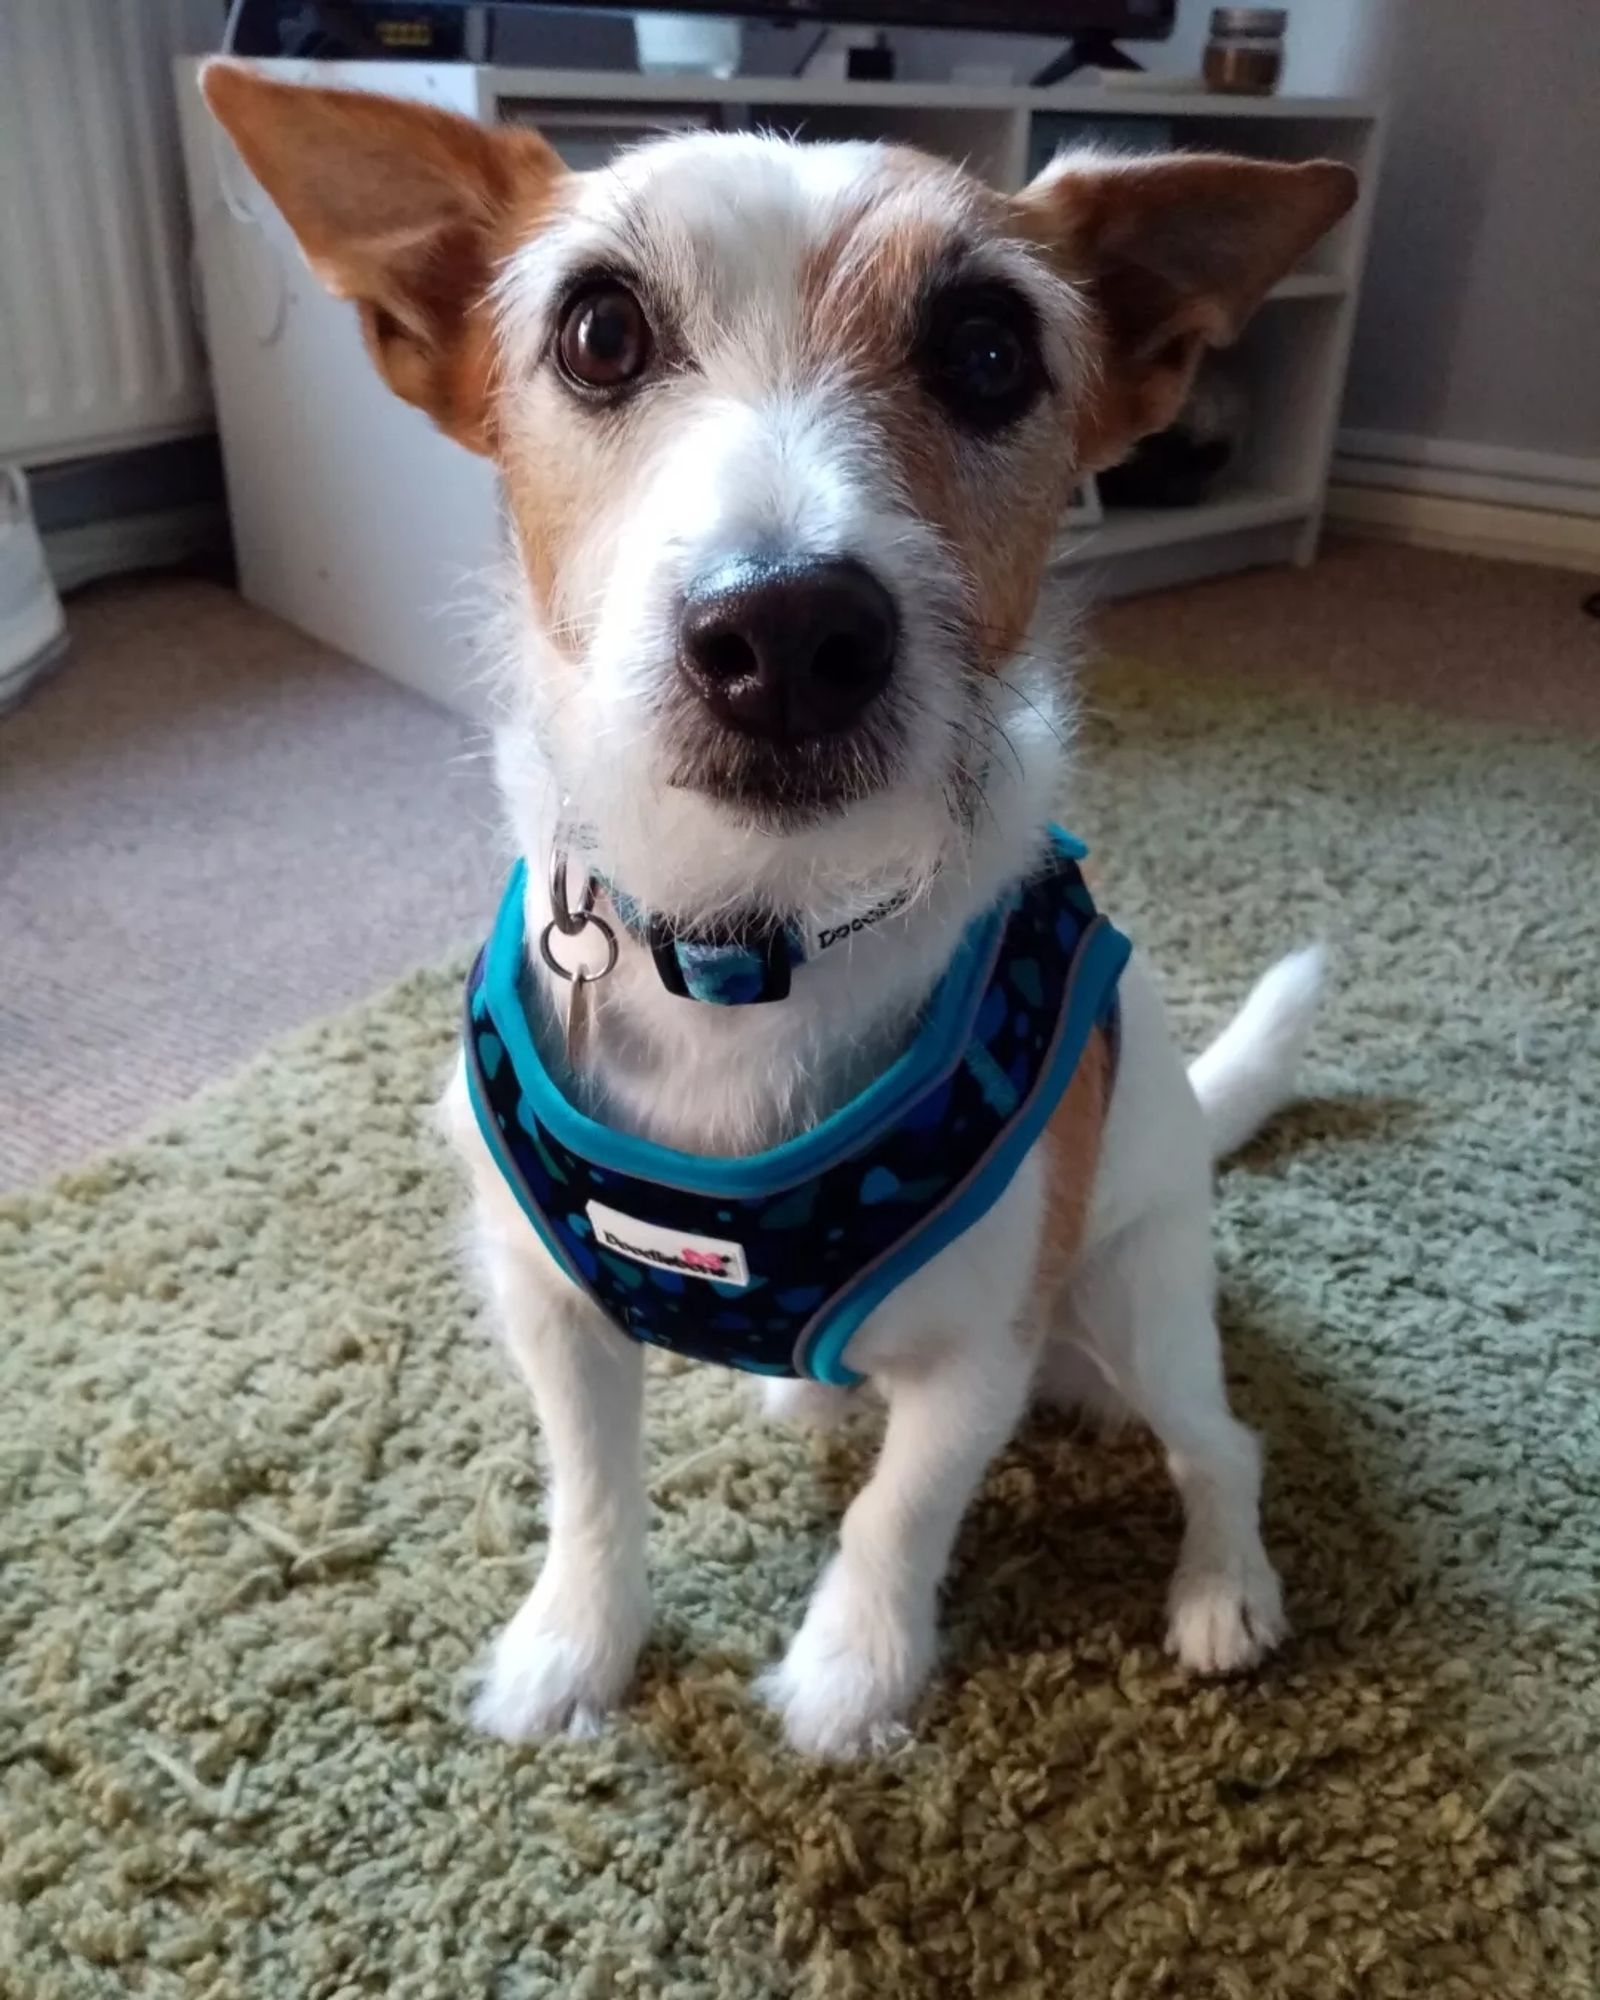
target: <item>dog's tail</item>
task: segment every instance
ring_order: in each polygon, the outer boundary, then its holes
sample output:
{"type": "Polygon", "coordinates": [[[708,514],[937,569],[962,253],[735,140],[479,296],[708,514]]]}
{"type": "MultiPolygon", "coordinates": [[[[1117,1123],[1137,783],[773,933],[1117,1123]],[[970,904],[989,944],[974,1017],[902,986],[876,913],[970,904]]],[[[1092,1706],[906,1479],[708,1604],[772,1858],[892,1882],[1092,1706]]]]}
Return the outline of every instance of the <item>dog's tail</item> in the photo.
{"type": "Polygon", "coordinates": [[[1318,944],[1283,957],[1258,981],[1239,1012],[1205,1051],[1189,1066],[1188,1077],[1204,1112],[1214,1158],[1221,1159],[1241,1145],[1294,1095],[1295,1079],[1313,1021],[1325,974],[1325,952],[1318,944]]]}

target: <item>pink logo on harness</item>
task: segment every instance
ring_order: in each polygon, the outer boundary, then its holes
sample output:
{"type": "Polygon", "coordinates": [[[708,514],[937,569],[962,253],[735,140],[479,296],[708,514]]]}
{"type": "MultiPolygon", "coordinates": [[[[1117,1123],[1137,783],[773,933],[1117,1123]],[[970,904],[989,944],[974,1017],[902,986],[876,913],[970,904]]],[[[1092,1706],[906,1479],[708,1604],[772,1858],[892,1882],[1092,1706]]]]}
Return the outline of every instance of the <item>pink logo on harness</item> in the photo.
{"type": "Polygon", "coordinates": [[[680,1253],[683,1264],[689,1269],[720,1276],[728,1269],[729,1259],[721,1253],[713,1253],[685,1246],[680,1253]]]}

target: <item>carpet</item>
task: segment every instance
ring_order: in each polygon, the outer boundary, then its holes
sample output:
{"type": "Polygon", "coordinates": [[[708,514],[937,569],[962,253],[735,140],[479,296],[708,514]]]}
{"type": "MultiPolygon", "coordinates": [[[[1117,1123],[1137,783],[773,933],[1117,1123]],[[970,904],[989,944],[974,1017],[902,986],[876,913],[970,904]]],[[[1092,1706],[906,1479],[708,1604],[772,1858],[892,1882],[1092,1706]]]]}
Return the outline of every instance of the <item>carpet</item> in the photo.
{"type": "Polygon", "coordinates": [[[764,1430],[737,1379],[654,1365],[650,1419],[659,1623],[631,1706],[602,1739],[509,1751],[464,1727],[462,1677],[519,1596],[540,1538],[540,1489],[527,1406],[506,1378],[452,1259],[458,1191],[426,1119],[455,1023],[455,976],[430,972],[280,1048],[134,1149],[0,1206],[2,1545],[0,1992],[23,1999],[560,2000],[1039,1996],[1039,2000],[1332,2000],[1332,1996],[1586,2000],[1593,1995],[1600,1840],[1600,1244],[1593,1189],[1600,1078],[1594,1023],[1597,752],[1589,742],[1196,677],[1127,657],[1094,677],[1076,825],[1096,844],[1102,898],[1151,949],[1193,1045],[1274,953],[1319,930],[1336,944],[1338,977],[1298,1107],[1225,1174],[1219,1224],[1229,1365],[1239,1406],[1269,1442],[1267,1526],[1297,1632],[1278,1662],[1235,1686],[1186,1683],[1160,1654],[1160,1598],[1178,1539],[1175,1500],[1146,1441],[1093,1441],[1040,1416],[995,1467],[963,1533],[949,1595],[947,1658],[907,1750],[875,1763],[825,1770],[789,1756],[747,1686],[792,1628],[872,1437],[809,1442],[764,1430]]]}
{"type": "Polygon", "coordinates": [[[498,805],[478,745],[482,732],[245,603],[216,583],[172,576],[112,582],[70,596],[68,657],[0,727],[0,1193],[21,1187],[132,1138],[159,1110],[230,1073],[279,1035],[372,995],[411,969],[465,946],[489,911],[504,852],[498,805]]]}

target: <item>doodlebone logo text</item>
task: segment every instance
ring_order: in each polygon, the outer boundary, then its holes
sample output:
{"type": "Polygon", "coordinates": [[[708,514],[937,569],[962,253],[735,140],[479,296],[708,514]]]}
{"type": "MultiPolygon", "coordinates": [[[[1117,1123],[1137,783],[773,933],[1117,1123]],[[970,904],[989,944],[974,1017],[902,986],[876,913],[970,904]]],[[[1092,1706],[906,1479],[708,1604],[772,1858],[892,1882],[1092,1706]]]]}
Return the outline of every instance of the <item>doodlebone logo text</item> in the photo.
{"type": "Polygon", "coordinates": [[[743,1247],[737,1242],[669,1229],[623,1213],[592,1200],[586,1209],[598,1246],[636,1262],[707,1281],[744,1286],[750,1281],[743,1247]]]}

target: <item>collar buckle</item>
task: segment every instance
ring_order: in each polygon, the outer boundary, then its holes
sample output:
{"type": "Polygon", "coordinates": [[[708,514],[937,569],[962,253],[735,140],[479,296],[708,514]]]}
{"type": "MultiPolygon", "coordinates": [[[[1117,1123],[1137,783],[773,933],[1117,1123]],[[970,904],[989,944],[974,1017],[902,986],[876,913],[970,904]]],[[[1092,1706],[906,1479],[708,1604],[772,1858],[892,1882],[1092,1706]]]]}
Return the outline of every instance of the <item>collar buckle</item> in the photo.
{"type": "Polygon", "coordinates": [[[644,938],[665,991],[677,997],[725,1005],[762,1004],[787,998],[792,985],[793,953],[783,925],[770,924],[741,938],[731,938],[724,942],[703,942],[680,936],[660,919],[651,919],[644,938]]]}

